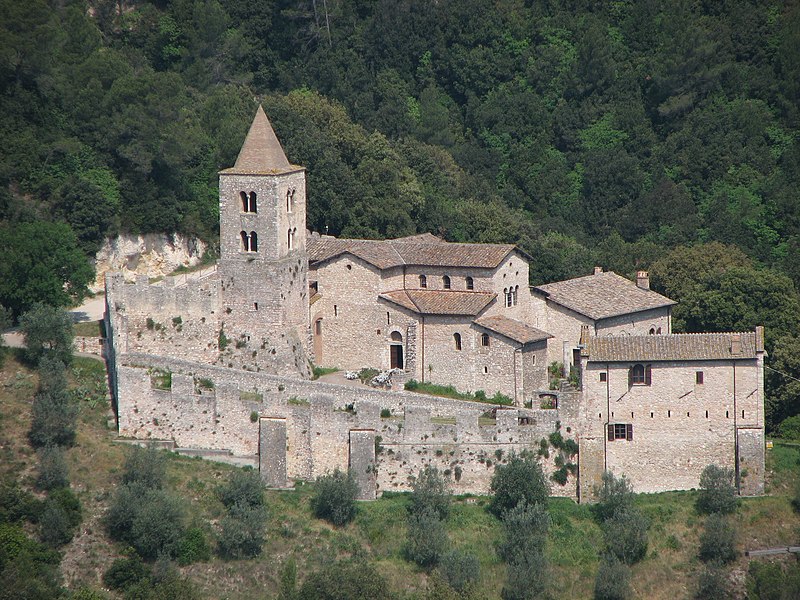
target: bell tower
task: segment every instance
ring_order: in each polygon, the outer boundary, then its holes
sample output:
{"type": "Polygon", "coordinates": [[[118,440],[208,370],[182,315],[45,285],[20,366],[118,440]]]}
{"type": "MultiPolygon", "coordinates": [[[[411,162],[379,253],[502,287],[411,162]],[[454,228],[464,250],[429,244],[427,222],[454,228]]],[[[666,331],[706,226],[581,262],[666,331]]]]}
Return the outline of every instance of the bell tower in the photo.
{"type": "Polygon", "coordinates": [[[259,106],[234,166],[219,173],[220,248],[219,272],[221,284],[223,335],[244,352],[234,353],[243,368],[265,369],[272,372],[285,372],[280,361],[281,350],[290,350],[292,366],[304,376],[309,372],[306,354],[308,319],[307,257],[305,240],[306,228],[305,168],[290,164],[263,109],[259,106]]]}

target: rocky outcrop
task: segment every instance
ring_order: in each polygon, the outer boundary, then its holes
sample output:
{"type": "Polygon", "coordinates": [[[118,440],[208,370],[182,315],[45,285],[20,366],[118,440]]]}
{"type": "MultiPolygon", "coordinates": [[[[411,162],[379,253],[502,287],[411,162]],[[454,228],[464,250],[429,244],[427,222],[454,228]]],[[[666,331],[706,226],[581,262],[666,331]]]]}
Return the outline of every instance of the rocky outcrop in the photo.
{"type": "Polygon", "coordinates": [[[152,277],[166,276],[180,266],[192,266],[199,263],[207,247],[206,243],[197,238],[189,238],[180,234],[148,234],[140,235],[122,234],[114,238],[108,239],[96,255],[95,260],[96,278],[89,288],[94,292],[103,291],[105,273],[109,271],[122,271],[126,277],[134,278],[137,274],[152,277]]]}

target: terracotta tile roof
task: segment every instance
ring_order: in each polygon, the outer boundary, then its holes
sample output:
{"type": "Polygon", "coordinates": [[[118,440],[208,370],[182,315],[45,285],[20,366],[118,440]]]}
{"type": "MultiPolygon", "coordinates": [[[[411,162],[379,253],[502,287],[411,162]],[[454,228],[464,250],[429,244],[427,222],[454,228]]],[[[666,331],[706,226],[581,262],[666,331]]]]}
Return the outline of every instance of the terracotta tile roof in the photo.
{"type": "Polygon", "coordinates": [[[640,288],[633,282],[611,271],[538,286],[533,289],[544,293],[548,299],[571,310],[596,320],[657,308],[674,305],[674,301],[653,291],[640,288]]]}
{"type": "Polygon", "coordinates": [[[755,332],[728,332],[722,333],[673,334],[669,335],[591,337],[586,349],[590,361],[603,362],[683,361],[688,360],[729,360],[733,358],[752,359],[762,347],[755,332]],[[741,350],[737,353],[735,349],[737,336],[740,341],[741,350]]]}
{"type": "Polygon", "coordinates": [[[508,338],[523,344],[547,340],[553,336],[545,332],[520,321],[503,316],[486,316],[475,319],[474,323],[480,326],[500,334],[508,338]]]}
{"type": "Polygon", "coordinates": [[[398,290],[380,294],[379,297],[404,307],[420,314],[443,315],[459,315],[476,316],[493,301],[497,294],[486,292],[475,292],[439,290],[398,290]]]}
{"type": "Polygon", "coordinates": [[[447,242],[441,238],[430,233],[426,232],[427,233],[418,234],[395,239],[391,241],[398,242],[405,242],[428,243],[438,243],[442,244],[447,242]]]}
{"type": "Polygon", "coordinates": [[[273,174],[296,170],[302,168],[290,164],[274,131],[262,107],[259,105],[258,109],[238,156],[234,167],[221,171],[222,174],[241,174],[248,175],[273,174]]]}
{"type": "Polygon", "coordinates": [[[311,236],[306,240],[310,263],[321,263],[345,253],[351,254],[381,269],[405,265],[426,266],[488,268],[496,268],[509,253],[515,250],[515,246],[510,244],[485,244],[451,243],[425,234],[397,240],[372,240],[342,239],[324,236],[311,236]]]}

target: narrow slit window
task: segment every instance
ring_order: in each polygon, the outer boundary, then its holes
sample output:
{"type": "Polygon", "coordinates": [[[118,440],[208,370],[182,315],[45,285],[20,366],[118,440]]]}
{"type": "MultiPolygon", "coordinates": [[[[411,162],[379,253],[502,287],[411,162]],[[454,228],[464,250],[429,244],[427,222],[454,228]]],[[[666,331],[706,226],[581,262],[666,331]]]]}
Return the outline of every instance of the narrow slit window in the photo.
{"type": "Polygon", "coordinates": [[[462,339],[460,333],[454,333],[453,338],[454,338],[454,342],[455,350],[459,351],[462,350],[462,339]]]}

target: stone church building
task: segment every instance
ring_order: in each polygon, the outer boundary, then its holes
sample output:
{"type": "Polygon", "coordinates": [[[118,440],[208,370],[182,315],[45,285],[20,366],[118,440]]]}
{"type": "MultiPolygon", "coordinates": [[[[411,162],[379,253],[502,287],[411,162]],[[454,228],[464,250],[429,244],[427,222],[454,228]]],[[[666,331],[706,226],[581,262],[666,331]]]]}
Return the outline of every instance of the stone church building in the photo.
{"type": "MultiPolygon", "coordinates": [[[[735,467],[740,493],[754,494],[763,491],[764,449],[763,331],[707,334],[672,334],[671,300],[651,290],[646,272],[639,272],[635,282],[597,267],[591,275],[531,288],[528,265],[536,259],[512,245],[449,243],[428,233],[383,241],[346,239],[306,232],[305,169],[290,163],[260,106],[234,166],[220,172],[220,259],[214,267],[198,273],[151,283],[142,277],[133,283],[117,272],[106,277],[108,357],[121,435],[172,439],[177,446],[220,450],[255,458],[269,483],[280,486],[296,479],[313,477],[332,468],[368,464],[363,497],[374,497],[376,487],[392,485],[404,490],[409,482],[383,473],[380,466],[395,459],[378,456],[378,437],[406,446],[413,435],[420,455],[445,456],[428,438],[446,418],[453,422],[450,456],[467,458],[449,463],[460,491],[487,492],[491,471],[470,462],[474,453],[532,450],[547,428],[565,426],[565,436],[576,440],[580,449],[565,496],[586,497],[605,469],[629,476],[638,492],[696,488],[702,468],[711,463],[735,467]],[[345,370],[394,369],[394,382],[411,379],[508,397],[513,408],[498,410],[496,419],[513,425],[490,433],[476,418],[487,406],[398,392],[339,387],[309,381],[311,364],[345,370]],[[553,390],[548,366],[556,363],[563,376],[573,373],[580,385],[553,390]],[[374,407],[405,415],[406,430],[394,432],[374,407]],[[362,399],[357,418],[335,414],[344,407],[352,412],[362,399]],[[286,396],[286,390],[300,391],[309,397],[286,396]],[[347,440],[349,455],[335,445],[347,440]],[[439,425],[418,415],[439,416],[439,425]]],[[[423,458],[401,462],[408,476],[425,463],[423,458]]]]}

